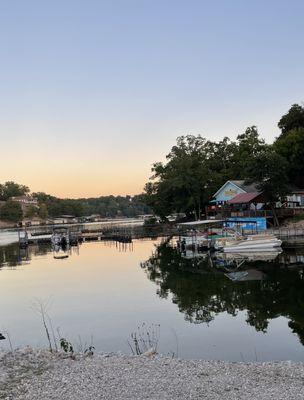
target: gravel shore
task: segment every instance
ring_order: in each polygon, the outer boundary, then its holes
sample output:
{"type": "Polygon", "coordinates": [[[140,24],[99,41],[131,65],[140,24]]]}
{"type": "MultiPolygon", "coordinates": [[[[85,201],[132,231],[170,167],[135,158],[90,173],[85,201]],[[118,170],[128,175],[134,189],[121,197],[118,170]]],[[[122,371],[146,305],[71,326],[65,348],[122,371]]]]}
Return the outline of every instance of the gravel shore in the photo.
{"type": "Polygon", "coordinates": [[[218,361],[181,360],[162,357],[130,356],[115,354],[96,354],[92,357],[76,356],[75,360],[68,358],[62,354],[51,354],[46,351],[37,351],[27,348],[13,353],[0,353],[0,399],[19,400],[23,399],[40,400],[74,400],[78,399],[85,400],[105,399],[110,400],[130,399],[134,400],[149,399],[153,400],[200,399],[216,400],[221,399],[230,400],[234,399],[259,400],[270,399],[283,400],[304,399],[304,364],[288,362],[258,363],[230,363],[218,361]]]}

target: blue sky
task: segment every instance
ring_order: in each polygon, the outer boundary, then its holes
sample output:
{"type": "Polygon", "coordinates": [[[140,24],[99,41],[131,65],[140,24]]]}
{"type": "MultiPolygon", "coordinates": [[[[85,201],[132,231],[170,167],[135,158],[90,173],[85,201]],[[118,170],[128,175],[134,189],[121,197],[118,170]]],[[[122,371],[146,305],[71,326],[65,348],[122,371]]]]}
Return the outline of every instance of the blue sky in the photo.
{"type": "Polygon", "coordinates": [[[0,181],[11,179],[30,185],[33,190],[41,190],[64,196],[76,197],[113,193],[139,193],[149,176],[152,162],[162,160],[179,135],[193,133],[217,140],[225,136],[234,138],[248,126],[255,124],[264,138],[270,142],[278,135],[277,123],[280,117],[294,103],[303,101],[304,85],[303,75],[304,53],[304,2],[295,0],[287,1],[224,1],[144,1],[63,0],[59,1],[2,0],[0,4],[0,138],[3,151],[0,161],[0,181]]]}

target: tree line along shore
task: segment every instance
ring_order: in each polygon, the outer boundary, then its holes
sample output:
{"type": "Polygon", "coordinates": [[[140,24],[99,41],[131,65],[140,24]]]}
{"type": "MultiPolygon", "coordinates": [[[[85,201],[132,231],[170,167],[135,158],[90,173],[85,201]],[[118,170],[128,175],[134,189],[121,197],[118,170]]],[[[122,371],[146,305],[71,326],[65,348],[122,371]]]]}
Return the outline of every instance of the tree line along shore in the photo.
{"type": "Polygon", "coordinates": [[[142,193],[134,196],[102,196],[95,198],[63,199],[41,192],[31,193],[27,186],[10,181],[0,184],[0,224],[17,224],[23,219],[33,220],[35,218],[44,221],[49,217],[56,217],[64,215],[79,217],[96,215],[101,218],[134,217],[141,215],[153,214],[163,221],[174,213],[185,214],[188,219],[197,219],[201,217],[206,206],[210,203],[216,190],[229,180],[243,180],[248,184],[254,183],[258,191],[262,193],[266,203],[271,209],[279,201],[283,201],[287,194],[295,188],[304,189],[304,107],[295,103],[281,118],[278,123],[280,134],[271,145],[261,137],[256,126],[249,127],[233,141],[226,137],[219,141],[208,140],[201,136],[190,135],[178,137],[176,143],[167,155],[165,162],[155,162],[152,167],[152,177],[146,184],[142,193]]]}

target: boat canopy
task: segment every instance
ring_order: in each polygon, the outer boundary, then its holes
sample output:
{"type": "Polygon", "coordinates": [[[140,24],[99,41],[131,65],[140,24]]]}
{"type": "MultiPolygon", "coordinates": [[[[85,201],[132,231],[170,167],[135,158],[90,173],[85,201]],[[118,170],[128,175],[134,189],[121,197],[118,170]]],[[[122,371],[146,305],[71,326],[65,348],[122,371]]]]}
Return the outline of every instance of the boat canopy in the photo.
{"type": "Polygon", "coordinates": [[[209,225],[219,223],[225,222],[227,220],[220,220],[210,219],[208,220],[200,220],[189,222],[181,223],[177,225],[182,226],[194,226],[205,225],[209,225]]]}

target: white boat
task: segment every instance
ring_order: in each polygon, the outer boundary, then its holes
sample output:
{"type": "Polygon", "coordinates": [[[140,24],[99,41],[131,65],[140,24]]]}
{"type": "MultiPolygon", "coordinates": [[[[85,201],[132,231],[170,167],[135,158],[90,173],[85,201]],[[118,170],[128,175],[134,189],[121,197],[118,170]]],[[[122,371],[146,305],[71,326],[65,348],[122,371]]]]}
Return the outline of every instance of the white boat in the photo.
{"type": "Polygon", "coordinates": [[[238,253],[243,252],[268,252],[273,250],[276,251],[282,246],[282,240],[278,239],[273,235],[253,235],[241,238],[239,237],[233,239],[229,238],[228,240],[222,242],[222,251],[227,252],[234,252],[238,253]]]}
{"type": "Polygon", "coordinates": [[[282,246],[282,241],[277,238],[273,235],[267,234],[260,234],[256,235],[243,236],[239,235],[232,238],[232,237],[221,238],[217,239],[214,246],[217,250],[221,250],[225,252],[237,252],[268,251],[277,250],[282,246]]]}
{"type": "Polygon", "coordinates": [[[41,234],[32,234],[31,232],[27,232],[27,239],[30,241],[38,241],[43,240],[47,241],[51,239],[52,235],[52,234],[43,233],[41,234]]]}
{"type": "Polygon", "coordinates": [[[51,238],[51,241],[54,246],[64,246],[62,247],[69,245],[69,239],[68,235],[58,233],[54,233],[51,238]]]}

